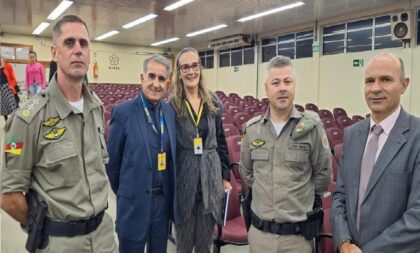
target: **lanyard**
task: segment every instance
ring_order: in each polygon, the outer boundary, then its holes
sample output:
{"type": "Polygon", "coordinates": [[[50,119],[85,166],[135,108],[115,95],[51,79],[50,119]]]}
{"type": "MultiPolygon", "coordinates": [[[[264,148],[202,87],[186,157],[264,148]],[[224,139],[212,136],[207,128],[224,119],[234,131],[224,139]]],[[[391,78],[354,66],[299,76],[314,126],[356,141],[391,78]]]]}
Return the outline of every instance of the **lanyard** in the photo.
{"type": "MultiPolygon", "coordinates": [[[[164,150],[163,136],[164,134],[164,121],[162,108],[160,108],[159,118],[160,134],[160,149],[162,153],[164,150]]],[[[154,124],[149,111],[143,97],[143,95],[140,95],[143,106],[144,111],[146,115],[148,123],[151,125],[155,133],[159,134],[159,133],[154,124]]]]}
{"type": "Polygon", "coordinates": [[[198,128],[202,115],[203,109],[203,105],[200,101],[199,113],[198,111],[197,119],[195,119],[193,114],[192,109],[188,101],[186,100],[185,99],[185,103],[190,116],[192,120],[195,125],[197,132],[197,137],[198,135],[198,128]]]}

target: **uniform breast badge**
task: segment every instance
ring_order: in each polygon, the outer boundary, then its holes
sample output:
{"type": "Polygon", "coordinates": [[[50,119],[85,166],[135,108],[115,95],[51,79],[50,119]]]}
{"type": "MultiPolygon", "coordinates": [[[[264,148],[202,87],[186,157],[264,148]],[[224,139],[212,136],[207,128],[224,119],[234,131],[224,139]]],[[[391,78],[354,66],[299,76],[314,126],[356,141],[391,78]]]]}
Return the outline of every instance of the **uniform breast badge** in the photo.
{"type": "Polygon", "coordinates": [[[50,140],[56,140],[60,139],[63,135],[65,133],[66,129],[65,127],[60,128],[56,127],[54,127],[50,132],[45,135],[44,136],[45,139],[50,140]]]}
{"type": "Polygon", "coordinates": [[[53,127],[57,125],[60,121],[60,117],[58,116],[54,117],[51,117],[47,119],[47,120],[43,122],[43,126],[48,127],[53,127]]]}
{"type": "Polygon", "coordinates": [[[258,148],[264,145],[265,143],[265,141],[260,139],[255,139],[257,140],[252,141],[251,144],[253,147],[258,148]]]}

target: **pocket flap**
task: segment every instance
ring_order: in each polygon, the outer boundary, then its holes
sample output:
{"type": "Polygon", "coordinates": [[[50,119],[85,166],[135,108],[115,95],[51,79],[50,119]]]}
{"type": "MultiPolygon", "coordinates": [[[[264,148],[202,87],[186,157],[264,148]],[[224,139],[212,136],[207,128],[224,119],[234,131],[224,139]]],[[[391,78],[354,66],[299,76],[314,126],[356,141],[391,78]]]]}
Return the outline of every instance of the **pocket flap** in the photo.
{"type": "Polygon", "coordinates": [[[66,141],[62,142],[57,142],[49,144],[47,148],[45,153],[46,161],[47,164],[53,164],[60,161],[73,157],[77,156],[77,151],[73,142],[69,141],[66,141]]]}
{"type": "Polygon", "coordinates": [[[255,149],[251,151],[251,159],[254,160],[269,160],[269,154],[267,150],[266,150],[255,149]]]}

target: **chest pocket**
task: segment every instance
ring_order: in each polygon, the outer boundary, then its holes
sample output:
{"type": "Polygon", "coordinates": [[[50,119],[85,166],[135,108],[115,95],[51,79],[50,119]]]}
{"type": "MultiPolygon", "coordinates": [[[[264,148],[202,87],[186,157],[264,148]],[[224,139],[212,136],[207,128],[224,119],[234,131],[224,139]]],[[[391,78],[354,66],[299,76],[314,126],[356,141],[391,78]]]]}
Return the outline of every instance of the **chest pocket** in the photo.
{"type": "Polygon", "coordinates": [[[289,143],[286,152],[286,156],[285,160],[289,162],[302,163],[304,163],[308,162],[309,158],[310,148],[309,144],[303,143],[289,143]]]}
{"type": "Polygon", "coordinates": [[[41,173],[45,174],[43,178],[46,182],[46,186],[47,185],[51,188],[55,188],[65,186],[72,186],[81,179],[81,167],[82,169],[81,159],[79,159],[77,151],[74,143],[69,140],[63,140],[63,141],[51,143],[45,148],[45,155],[46,169],[41,172],[41,173]]]}

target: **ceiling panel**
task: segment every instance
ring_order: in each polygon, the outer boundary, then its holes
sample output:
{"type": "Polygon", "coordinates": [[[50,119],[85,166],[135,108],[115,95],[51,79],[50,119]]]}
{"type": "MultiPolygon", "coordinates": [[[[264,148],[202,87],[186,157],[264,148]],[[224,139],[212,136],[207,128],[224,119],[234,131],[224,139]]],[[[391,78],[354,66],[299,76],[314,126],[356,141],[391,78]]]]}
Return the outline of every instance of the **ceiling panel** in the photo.
{"type": "MultiPolygon", "coordinates": [[[[235,34],[246,33],[261,35],[275,32],[279,33],[284,29],[288,29],[305,24],[313,24],[315,20],[323,20],[342,16],[351,13],[403,3],[409,3],[410,0],[303,0],[305,5],[288,11],[264,17],[256,20],[243,23],[237,22],[237,19],[276,7],[296,2],[292,0],[197,0],[171,12],[163,11],[164,7],[174,2],[174,0],[153,0],[149,1],[133,0],[75,0],[75,2],[64,14],[77,14],[85,20],[89,28],[91,39],[111,30],[120,30],[119,34],[104,41],[108,42],[144,46],[149,46],[151,43],[173,37],[180,37],[179,41],[161,47],[181,48],[187,46],[202,48],[207,46],[209,40],[223,37],[235,34]],[[222,23],[226,23],[228,27],[217,31],[191,38],[185,37],[186,33],[198,30],[222,23]],[[127,30],[121,28],[121,26],[140,17],[152,13],[158,14],[157,18],[148,22],[127,30]]],[[[58,4],[61,0],[0,0],[0,31],[5,33],[30,35],[35,27],[39,25],[58,4]]],[[[43,32],[42,36],[51,37],[52,25],[43,32]]]]}

